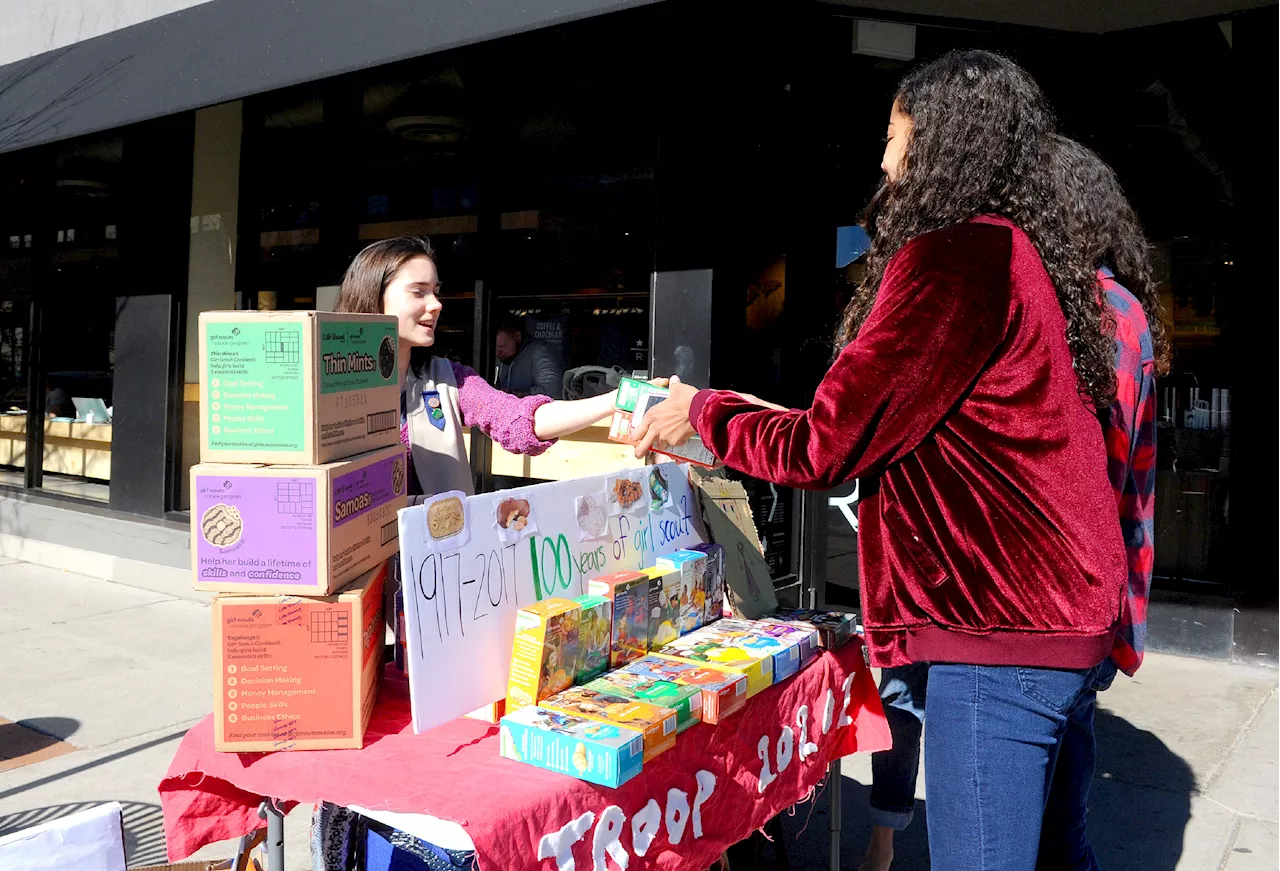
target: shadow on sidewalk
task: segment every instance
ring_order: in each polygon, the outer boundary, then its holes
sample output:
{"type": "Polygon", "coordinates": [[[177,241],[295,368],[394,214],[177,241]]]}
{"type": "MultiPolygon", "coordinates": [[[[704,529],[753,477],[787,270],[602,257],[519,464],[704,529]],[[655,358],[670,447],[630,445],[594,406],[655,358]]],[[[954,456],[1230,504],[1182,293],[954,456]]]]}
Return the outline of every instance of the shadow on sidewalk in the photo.
{"type": "Polygon", "coordinates": [[[1089,836],[1102,867],[1140,871],[1174,871],[1182,856],[1185,829],[1191,818],[1191,798],[1197,787],[1191,767],[1156,736],[1101,708],[1096,711],[1097,763],[1089,810],[1089,836]]]}
{"type": "MultiPolygon", "coordinates": [[[[127,866],[160,864],[167,861],[166,849],[161,808],[156,804],[121,801],[127,866]]],[[[36,825],[63,818],[105,803],[105,801],[87,801],[76,803],[36,808],[0,816],[0,836],[18,832],[36,825]]]]}

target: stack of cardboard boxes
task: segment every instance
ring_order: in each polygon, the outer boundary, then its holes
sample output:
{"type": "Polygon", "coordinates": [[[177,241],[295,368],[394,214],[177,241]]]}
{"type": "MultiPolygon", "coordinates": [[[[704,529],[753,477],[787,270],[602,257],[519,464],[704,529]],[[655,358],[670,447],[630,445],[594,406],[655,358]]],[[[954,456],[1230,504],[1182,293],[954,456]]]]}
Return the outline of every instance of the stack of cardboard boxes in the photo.
{"type": "Polygon", "coordinates": [[[406,505],[408,462],[399,437],[399,371],[396,320],[388,316],[302,312],[205,312],[199,320],[201,463],[191,468],[192,567],[196,590],[212,591],[215,745],[223,751],[360,748],[377,691],[384,642],[382,605],[389,560],[398,550],[397,511],[406,505]]]}

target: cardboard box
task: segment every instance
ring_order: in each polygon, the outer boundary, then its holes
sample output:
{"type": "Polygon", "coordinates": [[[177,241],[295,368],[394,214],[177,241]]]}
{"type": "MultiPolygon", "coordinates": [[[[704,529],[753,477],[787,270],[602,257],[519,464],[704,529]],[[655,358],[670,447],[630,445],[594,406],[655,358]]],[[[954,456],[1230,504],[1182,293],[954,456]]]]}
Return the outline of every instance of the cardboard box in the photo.
{"type": "Polygon", "coordinates": [[[516,624],[505,708],[510,713],[534,704],[571,686],[578,667],[578,638],[581,609],[575,601],[561,598],[551,598],[519,610],[516,615],[516,624]]]}
{"type": "Polygon", "coordinates": [[[587,688],[606,694],[612,694],[669,708],[677,712],[677,733],[682,732],[701,721],[702,694],[699,688],[655,678],[636,672],[628,667],[611,672],[587,684],[587,688]]]}
{"type": "Polygon", "coordinates": [[[199,464],[191,467],[192,521],[191,540],[194,587],[200,591],[327,596],[398,552],[398,510],[406,506],[406,453],[399,443],[392,447],[321,466],[275,466],[223,464],[199,464]]]}
{"type": "Polygon", "coordinates": [[[770,622],[780,622],[793,625],[799,625],[815,629],[819,634],[820,645],[827,650],[835,650],[851,639],[857,633],[857,615],[847,613],[806,609],[785,609],[763,620],[770,622]]]}
{"type": "Polygon", "coordinates": [[[644,750],[643,761],[647,763],[660,754],[674,747],[676,740],[678,716],[672,709],[608,693],[602,693],[586,687],[572,687],[541,702],[542,708],[617,726],[640,731],[644,737],[644,750]]]}
{"type": "Polygon", "coordinates": [[[726,644],[740,647],[750,652],[770,653],[774,658],[773,682],[778,683],[796,674],[807,660],[803,654],[807,650],[810,659],[816,650],[816,636],[805,632],[793,633],[784,627],[731,618],[722,620],[713,628],[720,633],[726,644]]]}
{"type": "Polygon", "coordinates": [[[703,616],[703,625],[709,624],[724,617],[725,583],[725,550],[722,545],[715,543],[705,543],[691,546],[688,550],[705,554],[707,561],[705,577],[705,604],[703,616]]]}
{"type": "Polygon", "coordinates": [[[706,555],[697,551],[685,549],[656,559],[656,568],[667,569],[679,573],[681,635],[695,630],[703,626],[706,601],[706,582],[705,578],[708,562],[706,555]]]}
{"type": "Polygon", "coordinates": [[[749,650],[738,643],[741,639],[725,636],[716,632],[716,626],[703,628],[680,638],[655,652],[661,655],[714,668],[746,674],[748,681],[748,698],[755,696],[774,683],[774,656],[770,652],[749,650]]]}
{"type": "MultiPolygon", "coordinates": [[[[632,378],[621,378],[615,401],[615,409],[612,416],[609,437],[613,441],[628,442],[631,430],[641,424],[648,409],[664,400],[669,393],[668,389],[659,387],[632,378]]],[[[716,457],[705,447],[699,435],[694,435],[683,445],[677,447],[669,446],[654,448],[653,452],[672,458],[676,460],[710,468],[717,464],[716,457]]]]}
{"type": "Polygon", "coordinates": [[[574,599],[581,609],[579,625],[579,660],[574,683],[586,684],[610,669],[613,601],[598,595],[585,594],[574,599]]]}
{"type": "Polygon", "coordinates": [[[399,373],[397,325],[394,316],[304,311],[212,311],[199,314],[201,462],[221,462],[318,465],[399,443],[399,373]]]}
{"type": "Polygon", "coordinates": [[[649,597],[651,582],[648,576],[639,572],[626,571],[598,577],[589,581],[587,587],[588,594],[600,596],[612,601],[610,667],[617,668],[646,654],[649,648],[649,597]]]}
{"type": "Polygon", "coordinates": [[[505,758],[568,775],[584,781],[608,787],[619,787],[641,772],[642,767],[644,738],[640,731],[603,723],[537,707],[528,707],[500,719],[500,754],[505,758]]]}
{"type": "Polygon", "coordinates": [[[219,595],[212,601],[215,748],[220,751],[245,752],[360,748],[376,697],[384,651],[383,590],[389,566],[384,562],[332,597],[314,598],[291,596],[219,595]]]}
{"type": "Polygon", "coordinates": [[[748,683],[747,676],[739,672],[730,672],[651,654],[627,666],[622,671],[636,674],[657,681],[664,681],[699,690],[701,694],[701,720],[709,724],[717,724],[743,707],[747,699],[748,683]]]}
{"type": "Polygon", "coordinates": [[[655,566],[641,570],[650,580],[648,637],[650,650],[655,650],[679,637],[681,633],[681,577],[679,571],[669,566],[655,566]]]}

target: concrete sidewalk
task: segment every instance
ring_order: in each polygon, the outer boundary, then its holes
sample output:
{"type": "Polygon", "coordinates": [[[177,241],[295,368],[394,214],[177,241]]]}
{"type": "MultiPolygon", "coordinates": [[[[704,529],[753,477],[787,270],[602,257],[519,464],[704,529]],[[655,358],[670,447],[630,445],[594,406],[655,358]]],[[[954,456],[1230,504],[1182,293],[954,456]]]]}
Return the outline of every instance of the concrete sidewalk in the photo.
{"type": "MultiPolygon", "coordinates": [[[[125,807],[130,866],[164,862],[163,832],[156,789],[184,732],[210,710],[209,606],[201,597],[145,590],[0,558],[0,714],[14,724],[0,724],[0,835],[104,800],[119,800],[125,807]],[[5,771],[7,757],[29,752],[35,761],[5,771]]],[[[1258,871],[1277,868],[1277,738],[1279,726],[1276,671],[1151,654],[1137,680],[1120,679],[1105,695],[1098,718],[1099,766],[1090,825],[1104,868],[1140,871],[1258,871]]],[[[785,820],[792,868],[826,868],[827,820],[824,796],[785,820]]],[[[844,867],[856,868],[866,841],[865,811],[870,758],[858,755],[845,761],[844,867]]],[[[928,869],[926,838],[927,802],[922,802],[915,823],[899,838],[897,870],[928,869]]],[[[298,808],[285,822],[288,871],[308,868],[307,836],[308,808],[298,808]]],[[[199,857],[230,857],[233,843],[207,847],[199,857]]]]}

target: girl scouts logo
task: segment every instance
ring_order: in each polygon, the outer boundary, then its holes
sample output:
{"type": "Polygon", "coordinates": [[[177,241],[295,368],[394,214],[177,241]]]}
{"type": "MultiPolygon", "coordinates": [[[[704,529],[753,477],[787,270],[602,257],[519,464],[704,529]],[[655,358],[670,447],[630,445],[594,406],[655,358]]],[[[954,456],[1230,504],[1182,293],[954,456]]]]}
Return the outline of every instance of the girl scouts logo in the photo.
{"type": "Polygon", "coordinates": [[[442,404],[438,391],[423,391],[423,400],[426,407],[427,416],[431,424],[438,430],[443,431],[445,427],[444,413],[442,409],[442,404]]]}

